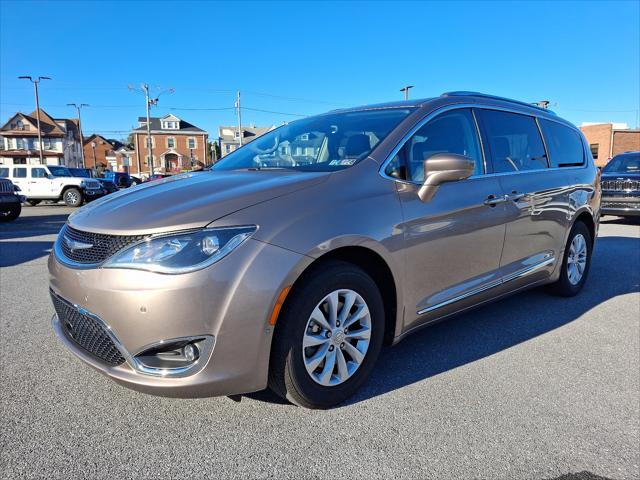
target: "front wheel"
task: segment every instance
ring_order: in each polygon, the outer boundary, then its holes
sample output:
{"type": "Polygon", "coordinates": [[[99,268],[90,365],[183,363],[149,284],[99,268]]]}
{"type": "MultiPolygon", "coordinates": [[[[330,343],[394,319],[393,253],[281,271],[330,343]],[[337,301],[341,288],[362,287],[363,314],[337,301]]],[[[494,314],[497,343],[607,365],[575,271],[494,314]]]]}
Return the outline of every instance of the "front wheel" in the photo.
{"type": "Polygon", "coordinates": [[[585,284],[590,268],[593,240],[590,231],[583,222],[579,221],[574,224],[568,238],[561,268],[561,273],[559,279],[548,287],[550,293],[561,296],[569,297],[577,295],[585,284]]]}
{"type": "Polygon", "coordinates": [[[7,222],[12,221],[18,218],[21,212],[22,207],[20,203],[16,203],[16,204],[8,206],[5,210],[0,211],[0,222],[7,222]]]}
{"type": "Polygon", "coordinates": [[[275,393],[297,405],[309,408],[329,408],[342,402],[354,394],[370,375],[381,349],[384,332],[384,308],[381,296],[376,284],[366,272],[350,263],[333,261],[317,268],[293,288],[278,320],[272,349],[269,378],[269,386],[275,393]]]}
{"type": "Polygon", "coordinates": [[[63,199],[66,205],[70,207],[78,207],[82,205],[83,199],[81,192],[75,188],[70,188],[65,191],[63,195],[63,199]]]}

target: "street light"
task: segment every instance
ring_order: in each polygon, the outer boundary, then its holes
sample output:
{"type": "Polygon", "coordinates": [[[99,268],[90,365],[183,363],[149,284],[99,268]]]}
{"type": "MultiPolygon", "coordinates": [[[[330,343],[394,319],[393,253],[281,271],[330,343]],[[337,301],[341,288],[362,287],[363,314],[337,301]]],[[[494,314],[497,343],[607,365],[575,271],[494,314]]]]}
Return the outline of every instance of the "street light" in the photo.
{"type": "Polygon", "coordinates": [[[90,106],[88,104],[82,103],[78,105],[74,103],[68,103],[67,106],[71,106],[76,108],[78,117],[78,124],[80,136],[81,160],[82,158],[82,168],[86,168],[84,150],[83,138],[81,122],[81,111],[80,113],[81,108],[90,106]]]}
{"type": "Polygon", "coordinates": [[[36,108],[36,114],[38,135],[39,147],[39,152],[40,164],[44,164],[43,153],[43,148],[41,131],[40,124],[40,117],[39,96],[38,85],[41,80],[51,80],[51,77],[41,76],[34,80],[31,76],[19,76],[18,79],[23,79],[31,81],[34,85],[35,92],[36,108]]]}
{"type": "MultiPolygon", "coordinates": [[[[154,177],[153,151],[153,147],[151,139],[150,112],[150,107],[157,104],[160,96],[165,93],[172,94],[175,90],[172,88],[162,91],[157,95],[155,99],[151,99],[149,95],[149,84],[142,84],[140,89],[137,89],[131,85],[129,85],[129,90],[134,91],[138,91],[144,93],[146,101],[146,120],[147,118],[146,126],[147,132],[146,145],[149,155],[150,177],[154,177]]],[[[140,170],[140,164],[139,167],[139,174],[140,170]]]]}
{"type": "Polygon", "coordinates": [[[404,87],[399,90],[404,93],[404,99],[405,101],[408,100],[409,96],[409,90],[415,87],[412,85],[408,85],[404,87]]]}

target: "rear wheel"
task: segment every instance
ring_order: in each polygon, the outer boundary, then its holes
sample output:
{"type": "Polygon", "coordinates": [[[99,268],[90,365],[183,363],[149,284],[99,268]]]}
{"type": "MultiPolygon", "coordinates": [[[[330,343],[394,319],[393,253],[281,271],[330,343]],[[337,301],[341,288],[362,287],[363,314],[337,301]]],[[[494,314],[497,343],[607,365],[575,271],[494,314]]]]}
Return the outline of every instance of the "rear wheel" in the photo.
{"type": "Polygon", "coordinates": [[[82,205],[83,199],[81,192],[75,188],[69,188],[64,192],[63,196],[63,200],[67,206],[72,207],[78,207],[82,205]]]}
{"type": "Polygon", "coordinates": [[[568,238],[561,268],[560,278],[553,284],[548,287],[550,293],[561,296],[569,297],[578,294],[583,287],[588,275],[590,267],[593,241],[590,231],[583,222],[579,221],[574,224],[568,238]]]}
{"type": "Polygon", "coordinates": [[[21,208],[22,208],[20,203],[15,203],[17,204],[10,205],[6,207],[0,213],[0,222],[7,222],[12,221],[18,218],[21,212],[21,208]]]}
{"type": "Polygon", "coordinates": [[[339,404],[354,394],[365,381],[371,372],[381,349],[384,331],[384,308],[380,293],[374,281],[360,268],[345,262],[332,261],[318,268],[293,289],[278,320],[273,344],[270,367],[269,386],[274,392],[295,404],[309,408],[326,408],[339,404]]]}

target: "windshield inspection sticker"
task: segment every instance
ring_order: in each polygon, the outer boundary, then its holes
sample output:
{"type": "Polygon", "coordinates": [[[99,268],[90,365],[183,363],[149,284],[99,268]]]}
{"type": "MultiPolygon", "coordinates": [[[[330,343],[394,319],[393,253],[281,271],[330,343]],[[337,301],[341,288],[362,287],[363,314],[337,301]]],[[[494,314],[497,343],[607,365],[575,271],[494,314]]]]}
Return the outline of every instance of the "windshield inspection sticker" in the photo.
{"type": "Polygon", "coordinates": [[[347,166],[349,165],[353,165],[355,163],[356,159],[357,158],[352,158],[354,159],[344,159],[338,164],[347,166]]]}

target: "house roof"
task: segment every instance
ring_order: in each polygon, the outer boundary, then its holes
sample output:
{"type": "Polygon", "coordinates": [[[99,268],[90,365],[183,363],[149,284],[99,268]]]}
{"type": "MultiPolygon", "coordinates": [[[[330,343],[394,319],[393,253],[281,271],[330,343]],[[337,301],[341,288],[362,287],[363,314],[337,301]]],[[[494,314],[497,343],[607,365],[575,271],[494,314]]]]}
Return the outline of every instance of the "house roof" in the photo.
{"type": "Polygon", "coordinates": [[[109,140],[102,136],[97,134],[93,134],[88,137],[84,137],[84,140],[83,145],[86,145],[98,139],[114,147],[113,143],[109,140]]]}
{"type": "MultiPolygon", "coordinates": [[[[272,126],[270,127],[242,127],[242,132],[243,140],[251,141],[276,127],[272,126]]],[[[239,140],[235,136],[235,132],[237,132],[237,126],[219,126],[219,136],[221,140],[227,143],[239,143],[239,140]],[[227,133],[224,131],[229,131],[233,133],[227,133]]]]}
{"type": "MultiPolygon", "coordinates": [[[[28,115],[23,113],[19,112],[14,115],[5,123],[1,129],[3,135],[37,136],[37,113],[35,110],[28,115]],[[27,122],[32,128],[28,130],[21,130],[11,127],[12,122],[16,123],[18,119],[27,122]]],[[[51,116],[48,115],[44,110],[40,109],[40,128],[43,136],[56,137],[63,137],[65,133],[51,116]]],[[[59,121],[71,122],[65,119],[60,119],[59,121]]]]}
{"type": "MultiPolygon", "coordinates": [[[[178,118],[173,115],[168,115],[164,117],[150,117],[151,127],[151,131],[154,133],[200,133],[207,133],[205,130],[201,129],[186,121],[178,118]],[[172,117],[179,121],[179,129],[163,129],[162,127],[161,120],[169,117],[172,117]]],[[[138,121],[141,125],[141,126],[132,130],[134,132],[139,132],[143,133],[146,132],[146,117],[138,117],[138,121]]]]}

